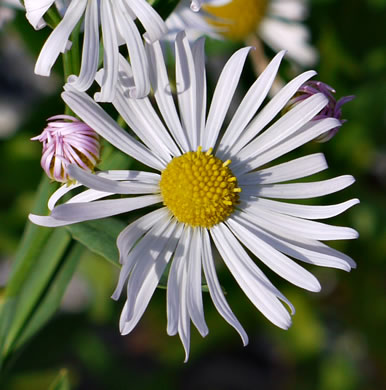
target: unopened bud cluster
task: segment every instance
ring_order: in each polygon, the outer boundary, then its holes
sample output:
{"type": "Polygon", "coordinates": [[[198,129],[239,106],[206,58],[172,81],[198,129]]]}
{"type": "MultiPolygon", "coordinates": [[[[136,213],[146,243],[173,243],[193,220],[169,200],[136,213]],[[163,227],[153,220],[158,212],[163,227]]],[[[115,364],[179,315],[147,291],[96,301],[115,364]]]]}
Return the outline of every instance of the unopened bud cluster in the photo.
{"type": "MultiPolygon", "coordinates": [[[[345,121],[342,117],[342,112],[341,107],[346,103],[352,100],[356,96],[349,96],[343,97],[337,101],[334,95],[336,92],[332,87],[320,81],[315,81],[311,80],[300,87],[296,95],[288,104],[288,108],[292,107],[296,104],[318,93],[323,93],[328,99],[328,104],[312,119],[317,120],[327,118],[335,118],[339,120],[342,125],[345,121]]],[[[325,142],[330,140],[338,131],[340,127],[337,127],[325,133],[315,139],[318,142],[325,142]]]]}
{"type": "Polygon", "coordinates": [[[42,168],[50,178],[56,181],[65,183],[71,180],[68,174],[67,168],[69,164],[75,164],[81,168],[88,171],[92,171],[99,160],[100,154],[100,148],[99,137],[95,131],[91,129],[88,125],[71,116],[65,115],[59,115],[49,118],[47,126],[40,135],[31,139],[40,141],[43,145],[41,164],[42,168]]]}

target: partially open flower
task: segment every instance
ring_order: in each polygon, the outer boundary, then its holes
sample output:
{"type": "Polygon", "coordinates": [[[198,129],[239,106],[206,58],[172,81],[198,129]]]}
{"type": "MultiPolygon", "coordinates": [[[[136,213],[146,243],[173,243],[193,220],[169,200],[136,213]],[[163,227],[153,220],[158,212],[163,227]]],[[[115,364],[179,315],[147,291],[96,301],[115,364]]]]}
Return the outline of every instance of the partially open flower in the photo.
{"type": "MultiPolygon", "coordinates": [[[[337,101],[334,95],[336,92],[332,87],[320,81],[310,80],[300,87],[297,94],[295,96],[289,103],[286,111],[294,107],[298,103],[316,94],[321,93],[325,95],[328,99],[328,103],[312,120],[317,120],[327,118],[335,118],[339,120],[342,125],[346,120],[342,119],[342,114],[341,107],[346,103],[354,99],[354,95],[343,97],[337,101]]],[[[338,131],[340,126],[338,126],[323,134],[315,139],[318,142],[325,142],[330,140],[338,131]]]]}
{"type": "Polygon", "coordinates": [[[48,125],[39,136],[30,139],[42,142],[43,146],[41,165],[43,169],[50,178],[56,181],[65,183],[71,180],[68,174],[67,168],[68,164],[74,164],[87,171],[92,171],[99,160],[100,150],[99,135],[86,124],[74,117],[67,115],[58,115],[48,118],[48,125]]]}

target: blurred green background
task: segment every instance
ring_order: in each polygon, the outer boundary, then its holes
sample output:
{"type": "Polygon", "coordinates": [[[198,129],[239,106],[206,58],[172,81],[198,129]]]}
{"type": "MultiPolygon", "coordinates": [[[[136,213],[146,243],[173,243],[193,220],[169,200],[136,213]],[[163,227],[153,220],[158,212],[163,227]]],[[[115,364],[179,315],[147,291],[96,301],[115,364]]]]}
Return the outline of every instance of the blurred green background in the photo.
{"type": "MultiPolygon", "coordinates": [[[[333,86],[337,92],[337,98],[354,94],[357,98],[343,108],[344,118],[349,120],[329,143],[321,144],[312,143],[301,148],[293,156],[319,151],[325,153],[330,167],[322,178],[351,174],[358,180],[352,187],[317,202],[326,204],[358,197],[362,203],[329,223],[354,227],[361,233],[358,241],[332,242],[332,246],[348,254],[356,260],[358,267],[349,274],[342,271],[308,267],[321,280],[322,292],[318,294],[309,293],[287,283],[268,271],[267,274],[296,307],[292,326],[287,332],[274,327],[257,311],[242,293],[226,269],[219,269],[220,280],[226,290],[229,303],[250,337],[250,344],[244,348],[238,335],[217,313],[208,296],[203,297],[210,334],[204,340],[192,329],[190,362],[183,364],[183,349],[178,338],[166,336],[165,290],[158,289],[137,328],[129,336],[119,336],[118,321],[123,302],[110,300],[119,270],[103,258],[89,252],[83,253],[58,311],[38,333],[11,358],[0,378],[0,389],[11,390],[74,389],[78,390],[153,389],[300,389],[331,390],[386,389],[386,198],[386,49],[385,34],[386,0],[313,0],[307,22],[312,34],[312,41],[320,54],[317,78],[333,86]]],[[[56,66],[57,71],[50,80],[33,75],[33,62],[49,31],[34,32],[20,12],[14,21],[6,25],[0,33],[0,155],[2,170],[0,201],[0,301],[40,178],[40,145],[28,140],[43,130],[46,117],[62,113],[60,64],[56,66]]],[[[236,46],[209,42],[207,53],[215,65],[223,64],[236,46]]],[[[244,73],[245,88],[252,78],[251,65],[244,73]]]]}

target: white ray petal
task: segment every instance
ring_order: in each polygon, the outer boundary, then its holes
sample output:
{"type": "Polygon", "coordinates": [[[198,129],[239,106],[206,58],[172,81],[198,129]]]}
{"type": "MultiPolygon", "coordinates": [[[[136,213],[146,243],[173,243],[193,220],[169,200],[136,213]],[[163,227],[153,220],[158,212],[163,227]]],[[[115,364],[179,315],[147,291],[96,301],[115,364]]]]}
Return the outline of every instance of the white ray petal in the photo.
{"type": "Polygon", "coordinates": [[[114,12],[114,7],[111,3],[111,0],[100,0],[100,10],[101,26],[103,38],[103,44],[104,56],[103,60],[104,72],[104,76],[101,85],[101,91],[94,94],[94,100],[102,102],[111,102],[115,94],[115,88],[118,77],[118,61],[119,51],[117,33],[117,29],[114,12]]]}
{"type": "Polygon", "coordinates": [[[250,196],[268,197],[282,199],[307,199],[334,193],[346,188],[355,182],[355,179],[349,175],[343,175],[338,177],[326,180],[312,182],[302,183],[274,184],[250,185],[243,186],[243,193],[241,197],[250,196]]]}
{"type": "Polygon", "coordinates": [[[81,69],[80,70],[79,76],[71,75],[68,78],[68,82],[75,88],[81,91],[86,91],[92,84],[95,78],[98,66],[99,54],[99,31],[98,8],[98,2],[94,0],[89,2],[85,12],[84,35],[82,53],[81,69]]]}
{"type": "Polygon", "coordinates": [[[292,80],[283,87],[267,104],[251,122],[238,139],[234,139],[234,143],[229,145],[232,147],[230,148],[229,155],[235,155],[251,140],[259,134],[267,124],[273,120],[276,116],[283,109],[290,99],[304,83],[317,73],[314,71],[308,71],[301,74],[292,80]]]}
{"type": "Polygon", "coordinates": [[[192,13],[190,9],[183,3],[187,2],[185,0],[180,2],[175,9],[171,15],[167,18],[166,23],[168,27],[168,33],[166,37],[170,42],[174,42],[176,34],[181,31],[185,31],[190,41],[194,41],[198,39],[204,35],[204,34],[217,39],[223,39],[220,35],[216,33],[214,28],[202,17],[202,13],[192,13]]]}
{"type": "Polygon", "coordinates": [[[44,76],[49,76],[52,67],[60,53],[64,53],[67,47],[69,36],[83,14],[88,0],[80,0],[78,1],[72,1],[67,9],[66,13],[61,21],[52,32],[46,41],[40,53],[35,66],[35,73],[44,76]]]}
{"type": "Polygon", "coordinates": [[[121,313],[119,323],[119,328],[121,333],[121,335],[124,330],[126,322],[127,312],[128,303],[126,300],[125,303],[121,313]]]}
{"type": "Polygon", "coordinates": [[[200,333],[202,337],[205,337],[209,332],[205,321],[202,297],[201,269],[202,247],[202,243],[201,230],[198,228],[193,229],[191,247],[189,253],[188,276],[189,283],[187,290],[187,302],[189,314],[194,324],[200,333]]]}
{"type": "Polygon", "coordinates": [[[192,11],[197,12],[198,12],[205,1],[206,0],[191,0],[191,5],[190,7],[192,11]]]}
{"type": "Polygon", "coordinates": [[[69,185],[65,184],[58,188],[51,196],[48,201],[48,208],[51,212],[55,206],[58,201],[67,193],[73,189],[77,188],[81,186],[81,183],[75,183],[69,185]]]}
{"type": "Polygon", "coordinates": [[[314,139],[320,135],[336,127],[340,127],[341,125],[340,121],[334,118],[327,118],[320,120],[314,120],[309,122],[300,129],[294,134],[273,147],[265,151],[253,158],[239,165],[236,169],[232,167],[233,173],[238,176],[246,172],[251,171],[281,156],[314,139]]]}
{"type": "Polygon", "coordinates": [[[268,65],[262,74],[258,78],[250,88],[240,104],[224,134],[216,154],[221,158],[226,151],[237,141],[247,125],[253,117],[266,97],[276,76],[282,59],[285,53],[284,50],[276,55],[272,61],[268,65]]]}
{"type": "Polygon", "coordinates": [[[197,129],[198,133],[199,145],[203,145],[203,134],[205,126],[206,113],[207,93],[206,77],[205,56],[205,39],[200,37],[192,46],[192,53],[194,61],[196,78],[197,87],[196,92],[196,101],[197,129]]]}
{"type": "Polygon", "coordinates": [[[149,57],[150,69],[150,79],[154,92],[154,96],[161,114],[167,126],[174,138],[176,142],[184,153],[189,150],[189,145],[176,110],[172,95],[171,89],[162,52],[162,50],[159,42],[155,42],[154,44],[145,46],[149,57]]]}
{"type": "Polygon", "coordinates": [[[298,130],[308,122],[325,107],[328,102],[327,98],[324,94],[320,93],[312,96],[304,100],[298,104],[279,119],[260,135],[252,141],[240,151],[238,152],[237,157],[239,161],[236,165],[244,162],[279,144],[298,130]]]}
{"type": "Polygon", "coordinates": [[[120,263],[124,263],[127,262],[127,257],[129,253],[138,240],[156,223],[163,218],[165,219],[170,214],[166,207],[161,208],[146,214],[130,224],[118,235],[117,240],[117,246],[119,251],[120,257],[120,263]]]}
{"type": "Polygon", "coordinates": [[[269,281],[253,261],[249,257],[240,244],[226,226],[221,223],[210,229],[210,233],[217,248],[228,268],[246,295],[261,313],[273,323],[280,328],[287,329],[291,323],[291,318],[288,312],[278,298],[287,303],[294,313],[293,307],[289,302],[269,281]]]}
{"type": "Polygon", "coordinates": [[[137,181],[145,183],[154,184],[158,184],[160,180],[160,175],[156,173],[143,171],[127,170],[109,170],[105,171],[95,172],[97,176],[112,180],[120,180],[137,181]]]}
{"type": "Polygon", "coordinates": [[[185,271],[185,260],[188,256],[190,245],[192,229],[186,227],[182,232],[181,236],[175,251],[173,261],[170,268],[167,285],[167,334],[172,336],[178,333],[178,325],[180,313],[180,283],[182,279],[182,275],[185,271]]]}
{"type": "Polygon", "coordinates": [[[183,259],[182,269],[180,274],[179,287],[179,299],[180,297],[179,306],[178,331],[179,336],[184,348],[185,352],[185,358],[184,362],[187,362],[188,360],[190,349],[190,318],[188,310],[187,297],[187,293],[189,282],[187,277],[188,273],[188,265],[187,258],[183,259]]]}
{"type": "Polygon", "coordinates": [[[154,9],[147,1],[141,0],[125,0],[126,6],[131,9],[133,13],[137,16],[146,31],[144,37],[147,41],[152,42],[160,39],[167,32],[167,28],[165,23],[158,13],[154,9]]]}
{"type": "Polygon", "coordinates": [[[321,287],[316,277],[270,245],[260,238],[260,236],[246,227],[239,224],[236,217],[227,219],[227,225],[239,240],[258,258],[276,273],[291,283],[307,290],[315,292],[320,292],[321,287]]]}
{"type": "Polygon", "coordinates": [[[153,236],[152,241],[147,243],[147,250],[145,246],[139,255],[140,261],[137,262],[131,274],[128,282],[127,291],[128,308],[127,315],[127,323],[125,328],[125,332],[130,332],[138,322],[142,316],[149,302],[170,259],[175,249],[183,227],[174,220],[167,222],[168,224],[161,234],[156,236],[155,231],[153,236]]]}
{"type": "Polygon", "coordinates": [[[358,233],[352,228],[330,225],[318,222],[307,220],[273,212],[273,211],[256,206],[242,213],[241,217],[246,219],[259,226],[273,233],[277,232],[280,234],[283,230],[291,232],[295,238],[299,236],[311,239],[320,240],[331,240],[354,239],[358,238],[358,233]]]}
{"type": "Polygon", "coordinates": [[[72,90],[68,90],[62,93],[62,98],[66,103],[79,117],[99,134],[114,146],[130,156],[150,167],[160,170],[164,169],[165,165],[144,146],[128,134],[121,128],[117,124],[106,112],[85,93],[72,90]]]}
{"type": "Polygon", "coordinates": [[[237,52],[232,55],[225,65],[221,73],[214,92],[205,127],[205,132],[202,137],[203,143],[203,149],[205,150],[215,146],[219,133],[240,78],[246,58],[251,48],[247,47],[238,50],[237,52]]]}
{"type": "Polygon", "coordinates": [[[131,88],[132,82],[132,69],[124,57],[120,55],[120,69],[119,82],[115,98],[113,103],[117,110],[122,116],[126,122],[132,129],[155,154],[159,154],[166,161],[170,160],[170,155],[180,155],[178,148],[163,124],[157,113],[151,104],[148,98],[136,99],[128,96],[127,90],[131,88]]]}
{"type": "Polygon", "coordinates": [[[55,227],[64,226],[75,223],[80,222],[78,221],[70,221],[62,220],[55,218],[51,216],[42,216],[33,214],[29,214],[28,217],[31,222],[37,225],[47,227],[55,227]]]}
{"type": "Polygon", "coordinates": [[[60,220],[66,220],[73,223],[78,222],[103,218],[127,212],[148,206],[154,204],[162,202],[162,197],[158,195],[145,195],[145,196],[117,199],[97,201],[90,203],[69,203],[57,206],[52,211],[52,216],[60,220]]]}
{"type": "Polygon", "coordinates": [[[115,2],[117,6],[114,8],[115,12],[115,22],[126,44],[130,58],[130,62],[132,69],[133,78],[135,87],[130,90],[130,96],[134,98],[141,98],[146,96],[150,91],[149,70],[149,66],[141,36],[134,22],[121,2],[115,2]]]}
{"type": "Polygon", "coordinates": [[[55,0],[24,0],[24,5],[26,9],[26,17],[30,24],[37,30],[38,30],[47,25],[43,18],[44,15],[52,5],[55,0]]]}
{"type": "Polygon", "coordinates": [[[217,277],[213,256],[212,254],[209,236],[207,229],[202,229],[203,247],[203,253],[202,257],[205,276],[208,286],[210,296],[216,308],[220,314],[240,335],[244,346],[248,344],[248,337],[245,331],[233,313],[225,298],[220,284],[217,277]]]}
{"type": "Polygon", "coordinates": [[[141,318],[150,300],[171,257],[175,249],[181,235],[183,225],[178,223],[173,234],[166,243],[162,252],[147,274],[142,284],[136,300],[132,318],[126,323],[125,332],[130,332],[141,318]]]}
{"type": "Polygon", "coordinates": [[[303,1],[295,0],[290,0],[282,1],[273,1],[271,5],[270,3],[269,14],[279,18],[283,18],[294,21],[299,21],[304,20],[307,14],[307,10],[305,5],[303,1]]]}
{"type": "Polygon", "coordinates": [[[359,199],[353,199],[339,204],[324,206],[318,206],[297,204],[284,202],[261,198],[253,198],[251,201],[242,206],[243,211],[247,211],[249,207],[256,205],[272,211],[296,217],[308,219],[325,219],[333,217],[342,213],[353,206],[359,203],[359,199]]]}
{"type": "Polygon", "coordinates": [[[277,183],[303,178],[322,171],[328,168],[326,160],[322,152],[298,158],[290,161],[257,171],[245,174],[238,177],[238,185],[249,185],[266,184],[277,183]]]}
{"type": "MultiPolygon", "coordinates": [[[[123,264],[119,275],[119,279],[115,290],[111,299],[118,300],[129,276],[131,277],[132,271],[136,266],[138,262],[144,262],[149,261],[152,254],[154,255],[155,251],[151,251],[152,245],[156,238],[157,233],[158,244],[160,244],[160,235],[169,225],[170,216],[166,213],[161,213],[150,221],[143,217],[129,225],[119,236],[117,240],[122,240],[123,237],[127,238],[128,243],[124,243],[125,247],[123,252],[120,247],[120,262],[123,264]]],[[[129,315],[132,315],[133,305],[133,298],[127,294],[126,323],[129,315]]]]}
{"type": "Polygon", "coordinates": [[[355,268],[356,266],[355,262],[349,257],[317,241],[297,237],[292,239],[268,232],[253,224],[248,221],[235,217],[236,220],[242,225],[251,230],[251,231],[277,250],[285,254],[309,264],[326,267],[330,267],[350,271],[351,268],[355,268]]]}
{"type": "Polygon", "coordinates": [[[74,196],[66,202],[66,204],[75,203],[85,203],[100,199],[109,196],[114,195],[113,193],[109,192],[101,191],[90,189],[88,189],[74,196]]]}
{"type": "Polygon", "coordinates": [[[198,146],[197,121],[196,111],[197,107],[196,102],[196,91],[197,89],[195,67],[193,57],[189,43],[185,33],[182,32],[177,35],[175,42],[176,79],[177,97],[181,120],[189,141],[189,150],[196,150],[198,146]]]}
{"type": "Polygon", "coordinates": [[[121,182],[104,178],[86,171],[73,164],[69,164],[68,169],[69,175],[85,186],[95,190],[114,193],[117,194],[134,194],[157,193],[161,191],[158,184],[141,183],[137,181],[133,182],[127,181],[121,182]]]}
{"type": "Polygon", "coordinates": [[[312,46],[308,44],[309,36],[309,31],[305,26],[299,23],[292,23],[276,18],[265,18],[262,22],[259,29],[259,34],[266,44],[272,47],[276,51],[284,49],[288,51],[288,57],[292,59],[303,66],[309,66],[315,64],[318,57],[316,50],[312,46]]]}

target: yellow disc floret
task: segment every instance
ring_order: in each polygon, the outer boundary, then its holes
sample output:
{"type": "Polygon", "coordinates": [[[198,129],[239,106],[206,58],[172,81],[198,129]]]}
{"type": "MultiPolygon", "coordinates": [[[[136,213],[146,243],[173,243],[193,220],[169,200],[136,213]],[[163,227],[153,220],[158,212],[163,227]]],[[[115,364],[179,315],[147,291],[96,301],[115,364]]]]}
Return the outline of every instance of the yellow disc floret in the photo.
{"type": "Polygon", "coordinates": [[[217,19],[209,18],[206,20],[214,26],[220,29],[220,33],[229,39],[238,40],[242,40],[248,37],[252,33],[256,31],[261,21],[265,15],[267,6],[268,0],[234,0],[223,6],[214,6],[204,5],[205,11],[217,19]]]}
{"type": "Polygon", "coordinates": [[[161,175],[160,185],[163,202],[175,216],[179,222],[185,223],[193,227],[199,226],[209,228],[225,220],[234,210],[235,206],[238,202],[241,189],[237,187],[237,180],[228,166],[232,161],[228,160],[224,162],[212,155],[212,150],[211,148],[205,154],[200,146],[196,152],[188,152],[181,156],[173,158],[161,175]]]}

